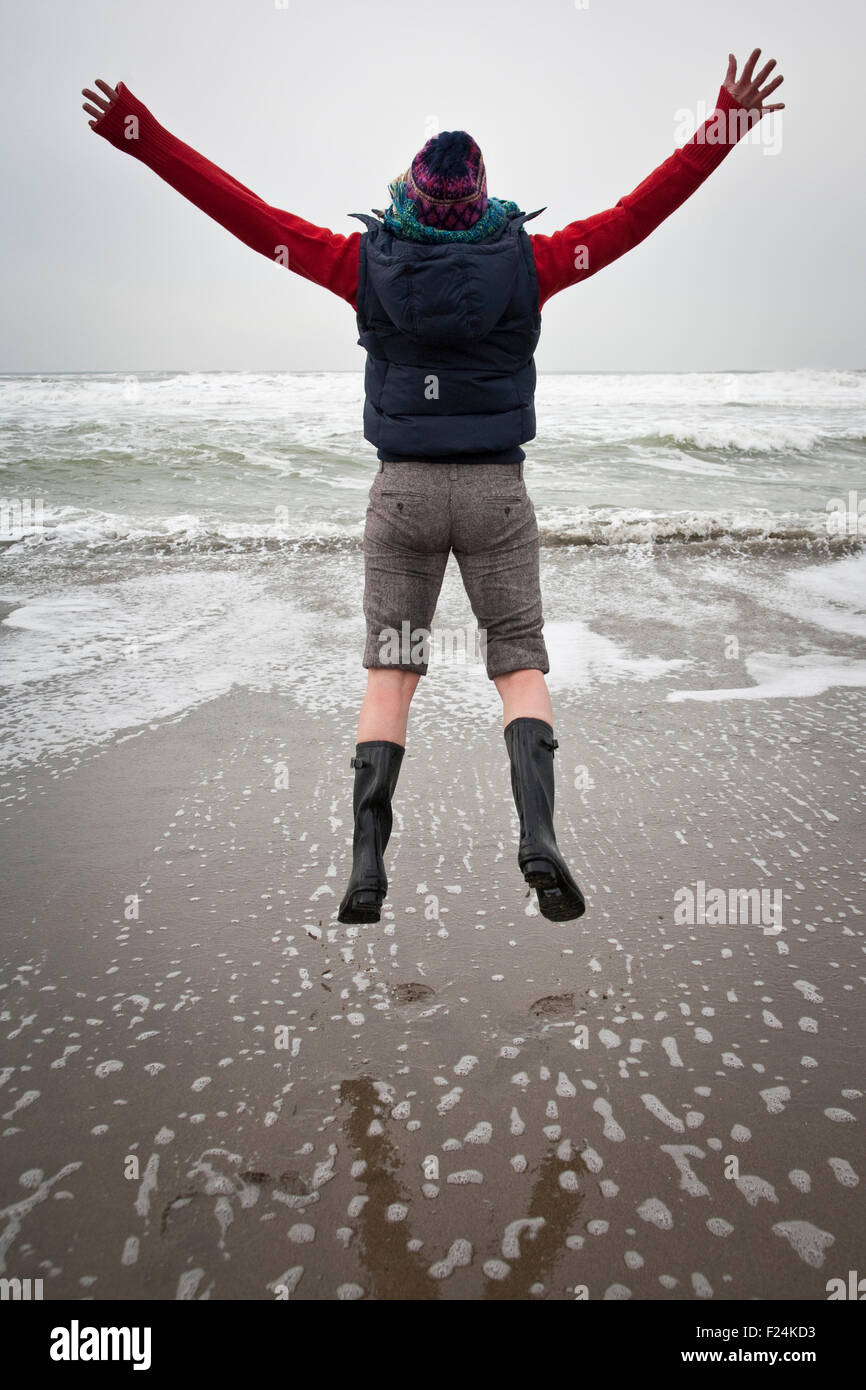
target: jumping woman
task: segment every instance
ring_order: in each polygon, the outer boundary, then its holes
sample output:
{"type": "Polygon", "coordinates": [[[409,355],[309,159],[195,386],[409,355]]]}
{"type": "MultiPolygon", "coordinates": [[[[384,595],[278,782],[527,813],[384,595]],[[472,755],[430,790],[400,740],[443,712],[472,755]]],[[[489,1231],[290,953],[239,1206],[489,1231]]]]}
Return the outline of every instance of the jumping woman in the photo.
{"type": "Polygon", "coordinates": [[[476,142],[463,130],[441,132],[426,143],[403,174],[390,183],[391,206],[373,216],[354,212],[366,230],[337,234],[271,205],[166,130],[122,82],[114,88],[101,79],[83,92],[92,130],[134,157],[252,249],[335,293],[353,307],[366,357],[364,435],[377,449],[379,468],[370,491],[364,536],[367,687],[359,715],[355,750],[353,870],[337,916],[342,923],[377,922],[388,887],[383,856],[392,829],[392,801],[405,749],[409,707],[420,677],[427,674],[430,630],[449,555],[453,549],[478,626],[486,671],[502,698],[504,734],[520,828],[518,864],[546,919],[575,920],[585,911],[584,898],[557,845],[553,821],[555,740],[539,579],[539,541],[535,512],[523,478],[524,444],[535,437],[535,356],[544,304],[555,294],[593,275],[640,243],[693,194],[751,125],[784,104],[764,104],[784,78],[769,79],[774,59],[756,71],[760,50],[754,50],[739,75],[732,54],[714,112],[689,141],[613,207],[548,235],[527,232],[523,224],[539,214],[488,195],[484,161],[476,142]]]}

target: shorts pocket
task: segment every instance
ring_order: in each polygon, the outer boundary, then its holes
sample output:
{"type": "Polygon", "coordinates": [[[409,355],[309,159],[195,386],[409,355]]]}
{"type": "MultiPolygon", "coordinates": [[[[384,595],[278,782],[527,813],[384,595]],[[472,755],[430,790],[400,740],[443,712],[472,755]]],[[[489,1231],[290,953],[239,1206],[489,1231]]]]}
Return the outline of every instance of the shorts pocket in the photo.
{"type": "Polygon", "coordinates": [[[371,492],[368,516],[375,517],[383,535],[387,532],[399,537],[403,543],[416,543],[430,523],[431,507],[429,498],[423,492],[376,487],[371,492]]]}

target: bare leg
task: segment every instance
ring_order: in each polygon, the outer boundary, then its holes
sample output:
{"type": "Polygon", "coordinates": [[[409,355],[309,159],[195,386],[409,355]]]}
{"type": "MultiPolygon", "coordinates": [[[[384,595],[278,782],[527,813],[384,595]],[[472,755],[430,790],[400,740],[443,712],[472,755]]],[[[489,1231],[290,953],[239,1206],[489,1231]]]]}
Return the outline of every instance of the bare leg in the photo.
{"type": "Polygon", "coordinates": [[[542,719],[553,727],[553,712],[551,698],[544,675],[539,669],[520,669],[492,678],[503,701],[503,728],[515,719],[521,717],[542,719]]]}
{"type": "Polygon", "coordinates": [[[367,688],[360,710],[357,733],[357,742],[380,741],[390,741],[405,748],[409,707],[420,677],[415,673],[396,668],[370,668],[368,672],[367,688]]]}

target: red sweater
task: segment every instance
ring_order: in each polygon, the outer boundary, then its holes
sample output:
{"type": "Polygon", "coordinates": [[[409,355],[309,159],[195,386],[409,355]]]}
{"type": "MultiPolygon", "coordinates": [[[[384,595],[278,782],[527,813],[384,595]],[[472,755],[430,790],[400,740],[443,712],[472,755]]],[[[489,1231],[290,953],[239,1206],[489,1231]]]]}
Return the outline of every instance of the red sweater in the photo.
{"type": "MultiPolygon", "coordinates": [[[[356,309],[361,231],[338,234],[266,203],[256,194],[167,131],[121,81],[118,85],[118,99],[96,123],[94,129],[116,147],[143,162],[185,197],[257,252],[337,294],[356,309]]],[[[551,235],[528,232],[536,264],[540,307],[554,294],[589,277],[641,242],[691,195],[727,155],[747,126],[745,119],[728,118],[728,111],[743,111],[723,86],[714,112],[690,140],[612,208],[572,223],[551,235]]],[[[525,459],[522,448],[483,455],[486,462],[511,463],[525,459]]],[[[455,455],[438,463],[479,462],[479,455],[455,455]]],[[[378,449],[379,459],[398,457],[378,449]]]]}
{"type": "MultiPolygon", "coordinates": [[[[271,205],[162,127],[122,81],[117,87],[118,99],[93,127],[113,145],[143,162],[176,190],[255,251],[335,293],[355,309],[361,232],[336,233],[271,205]]],[[[745,120],[727,120],[727,111],[742,109],[723,86],[714,112],[696,134],[612,208],[573,222],[551,235],[529,232],[538,275],[540,309],[552,295],[593,275],[641,242],[694,192],[727,155],[743,131],[745,120]],[[703,137],[716,121],[708,140],[703,137]]]]}

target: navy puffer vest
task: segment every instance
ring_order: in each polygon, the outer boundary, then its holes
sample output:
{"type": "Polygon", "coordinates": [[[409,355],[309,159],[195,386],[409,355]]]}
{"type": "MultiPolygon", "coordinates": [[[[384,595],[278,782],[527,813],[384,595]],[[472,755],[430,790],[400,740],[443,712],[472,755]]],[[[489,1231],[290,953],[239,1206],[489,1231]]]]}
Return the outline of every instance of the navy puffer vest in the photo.
{"type": "Polygon", "coordinates": [[[511,213],[497,235],[476,243],[423,243],[397,237],[372,216],[354,213],[369,229],[361,237],[357,307],[358,343],[366,349],[364,435],[383,455],[434,460],[452,455],[492,453],[512,448],[536,436],[534,397],[536,372],[533,355],[541,332],[537,277],[530,239],[522,224],[539,213],[511,213]]]}

